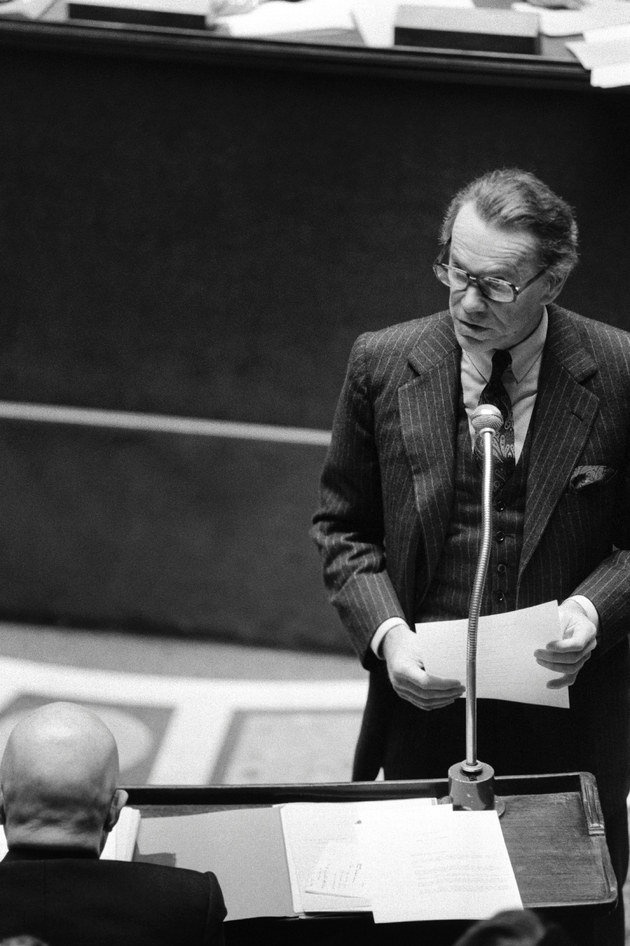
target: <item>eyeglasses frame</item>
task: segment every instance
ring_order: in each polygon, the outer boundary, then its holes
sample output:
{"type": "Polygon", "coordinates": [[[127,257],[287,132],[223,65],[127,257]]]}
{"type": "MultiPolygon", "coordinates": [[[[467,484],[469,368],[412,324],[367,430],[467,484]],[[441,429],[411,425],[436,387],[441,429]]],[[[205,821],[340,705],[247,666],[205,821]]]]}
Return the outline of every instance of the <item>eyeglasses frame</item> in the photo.
{"type": "Polygon", "coordinates": [[[442,284],[444,284],[438,275],[437,268],[442,267],[446,269],[453,269],[464,274],[467,279],[467,284],[465,288],[458,291],[466,291],[469,285],[473,285],[478,289],[482,296],[490,301],[497,302],[504,304],[510,304],[515,302],[520,294],[548,271],[548,266],[542,269],[528,281],[519,287],[510,282],[499,277],[491,277],[499,280],[509,286],[513,293],[513,298],[509,300],[493,300],[487,293],[479,283],[478,279],[487,277],[477,277],[458,267],[443,263],[443,258],[450,246],[450,239],[442,248],[432,267],[435,275],[442,284]]]}

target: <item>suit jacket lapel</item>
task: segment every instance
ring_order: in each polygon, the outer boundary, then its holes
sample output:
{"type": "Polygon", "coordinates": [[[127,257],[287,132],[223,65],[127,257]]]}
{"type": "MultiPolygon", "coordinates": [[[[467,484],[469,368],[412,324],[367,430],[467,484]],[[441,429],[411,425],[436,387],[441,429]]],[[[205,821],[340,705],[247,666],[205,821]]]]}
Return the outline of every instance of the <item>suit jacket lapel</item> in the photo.
{"type": "Polygon", "coordinates": [[[437,564],[449,523],[454,487],[458,392],[459,388],[459,349],[453,330],[449,313],[443,313],[438,317],[427,320],[409,357],[409,362],[418,375],[400,388],[398,394],[401,430],[413,477],[415,505],[419,516],[420,531],[423,539],[429,580],[437,564]]]}
{"type": "Polygon", "coordinates": [[[519,571],[519,579],[531,558],[585,446],[599,406],[599,398],[583,386],[583,382],[597,371],[597,366],[589,352],[584,349],[574,323],[564,310],[550,305],[548,334],[543,356],[533,423],[533,434],[529,466],[523,543],[519,571]]]}

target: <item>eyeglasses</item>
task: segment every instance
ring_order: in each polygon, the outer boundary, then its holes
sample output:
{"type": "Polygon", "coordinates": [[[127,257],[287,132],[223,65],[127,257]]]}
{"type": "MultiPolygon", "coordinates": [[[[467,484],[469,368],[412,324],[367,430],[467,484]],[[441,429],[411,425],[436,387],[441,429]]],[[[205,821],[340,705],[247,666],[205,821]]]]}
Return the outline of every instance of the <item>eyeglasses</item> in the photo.
{"type": "Polygon", "coordinates": [[[465,291],[470,284],[477,288],[483,296],[491,301],[507,303],[515,302],[518,296],[544,274],[547,270],[546,268],[539,271],[535,276],[519,287],[506,280],[490,276],[474,276],[462,269],[441,262],[450,245],[450,241],[442,249],[432,267],[437,279],[452,290],[465,291]]]}

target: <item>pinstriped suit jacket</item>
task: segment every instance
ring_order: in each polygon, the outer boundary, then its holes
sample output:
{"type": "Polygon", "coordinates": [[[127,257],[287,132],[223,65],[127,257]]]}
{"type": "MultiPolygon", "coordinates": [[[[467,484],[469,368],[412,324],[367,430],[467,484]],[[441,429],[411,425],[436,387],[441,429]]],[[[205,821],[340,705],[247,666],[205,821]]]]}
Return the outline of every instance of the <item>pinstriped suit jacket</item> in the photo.
{"type": "MultiPolygon", "coordinates": [[[[378,769],[393,692],[368,643],[381,621],[399,614],[413,627],[414,611],[433,578],[446,534],[453,499],[460,354],[448,311],[361,336],[355,344],[334,420],[332,441],[322,474],[320,507],[314,518],[313,536],[322,553],[326,586],[364,664],[373,674],[354,777],[372,778],[378,769]]],[[[600,616],[599,646],[571,689],[571,703],[592,707],[600,695],[591,691],[596,677],[600,689],[606,686],[605,666],[616,667],[617,684],[630,691],[627,666],[627,636],[630,629],[630,335],[551,305],[533,424],[522,554],[518,572],[517,603],[519,609],[579,592],[594,602],[600,616]],[[611,479],[576,489],[575,469],[584,466],[607,467],[611,479]]],[[[630,767],[625,709],[615,722],[616,736],[614,751],[623,753],[623,773],[630,767]]]]}

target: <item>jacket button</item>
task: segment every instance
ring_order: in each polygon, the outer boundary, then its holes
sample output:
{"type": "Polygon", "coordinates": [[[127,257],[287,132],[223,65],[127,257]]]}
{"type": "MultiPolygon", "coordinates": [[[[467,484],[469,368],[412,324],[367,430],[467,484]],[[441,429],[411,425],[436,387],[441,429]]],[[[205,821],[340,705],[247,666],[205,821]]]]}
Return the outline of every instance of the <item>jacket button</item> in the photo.
{"type": "Polygon", "coordinates": [[[497,512],[503,512],[505,509],[505,502],[501,501],[500,501],[496,503],[495,508],[497,512]]]}
{"type": "Polygon", "coordinates": [[[497,600],[502,603],[505,599],[505,595],[503,591],[499,591],[497,594],[497,600]]]}
{"type": "Polygon", "coordinates": [[[498,543],[502,543],[505,539],[505,533],[502,531],[498,531],[495,536],[495,538],[498,543]]]}

